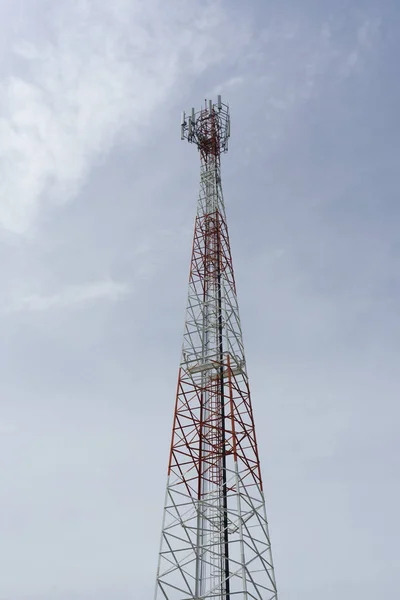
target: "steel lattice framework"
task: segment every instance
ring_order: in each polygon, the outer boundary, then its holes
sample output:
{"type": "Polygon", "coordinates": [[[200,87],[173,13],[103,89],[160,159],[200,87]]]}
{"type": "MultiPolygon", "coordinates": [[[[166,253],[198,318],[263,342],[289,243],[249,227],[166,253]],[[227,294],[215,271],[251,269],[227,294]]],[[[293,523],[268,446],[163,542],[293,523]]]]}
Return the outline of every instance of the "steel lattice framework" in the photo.
{"type": "Polygon", "coordinates": [[[221,183],[220,154],[227,151],[230,132],[229,108],[218,98],[217,104],[209,100],[198,113],[193,109],[189,119],[183,112],[181,126],[181,137],[197,145],[201,159],[201,181],[194,235],[189,282],[189,291],[181,361],[179,371],[155,596],[155,600],[277,600],[277,596],[257,444],[244,351],[234,276],[221,183]]]}

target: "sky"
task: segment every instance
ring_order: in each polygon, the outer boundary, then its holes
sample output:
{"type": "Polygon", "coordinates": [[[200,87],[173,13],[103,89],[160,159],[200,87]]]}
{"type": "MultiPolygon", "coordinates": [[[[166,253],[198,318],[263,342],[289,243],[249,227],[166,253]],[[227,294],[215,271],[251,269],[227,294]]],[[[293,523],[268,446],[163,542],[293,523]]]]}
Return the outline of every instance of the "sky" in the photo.
{"type": "Polygon", "coordinates": [[[180,113],[220,93],[230,105],[232,122],[230,152],[223,157],[222,176],[265,487],[279,600],[371,600],[400,597],[399,540],[400,301],[399,104],[400,8],[396,0],[302,0],[145,0],[3,0],[0,6],[0,394],[0,600],[141,600],[153,598],[174,398],[183,329],[191,243],[199,180],[199,161],[196,149],[180,141],[180,113]]]}

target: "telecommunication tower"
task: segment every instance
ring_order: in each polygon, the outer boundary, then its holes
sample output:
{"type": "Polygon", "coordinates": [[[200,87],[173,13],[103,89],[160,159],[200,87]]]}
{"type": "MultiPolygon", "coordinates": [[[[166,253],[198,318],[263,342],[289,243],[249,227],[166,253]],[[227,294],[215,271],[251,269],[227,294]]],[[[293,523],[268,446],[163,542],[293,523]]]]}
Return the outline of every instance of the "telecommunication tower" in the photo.
{"type": "Polygon", "coordinates": [[[253,414],[244,351],[234,276],[221,182],[220,157],[227,151],[230,134],[229,108],[218,95],[217,103],[208,100],[200,111],[192,110],[189,116],[182,114],[180,137],[196,145],[200,154],[201,174],[190,271],[188,300],[177,388],[155,596],[155,600],[277,600],[277,594],[253,414]]]}

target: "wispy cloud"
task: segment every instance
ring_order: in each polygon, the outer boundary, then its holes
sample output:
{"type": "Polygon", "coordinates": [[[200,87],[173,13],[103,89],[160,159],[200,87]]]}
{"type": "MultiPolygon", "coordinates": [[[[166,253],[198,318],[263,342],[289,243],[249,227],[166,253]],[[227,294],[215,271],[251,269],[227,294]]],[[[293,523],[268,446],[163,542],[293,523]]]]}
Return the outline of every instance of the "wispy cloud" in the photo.
{"type": "Polygon", "coordinates": [[[76,195],[93,164],[108,151],[120,136],[135,138],[145,129],[157,109],[173,98],[174,85],[183,76],[189,81],[210,65],[219,61],[231,51],[233,59],[248,41],[246,27],[233,21],[234,15],[227,14],[218,2],[206,1],[200,4],[183,2],[167,3],[160,0],[137,1],[116,0],[112,3],[100,2],[58,3],[51,8],[44,25],[48,31],[44,41],[15,39],[13,46],[13,64],[18,63],[20,69],[13,69],[10,76],[0,81],[0,225],[13,232],[22,233],[30,227],[41,207],[47,203],[62,202],[76,195]]]}
{"type": "Polygon", "coordinates": [[[257,131],[251,139],[251,145],[245,148],[249,158],[255,151],[264,152],[266,136],[273,141],[274,148],[293,132],[293,120],[306,105],[336,87],[343,86],[347,79],[355,76],[375,56],[379,55],[380,43],[380,21],[369,16],[355,17],[345,24],[339,17],[320,20],[301,18],[297,15],[295,19],[285,18],[278,20],[273,20],[255,34],[251,50],[242,57],[234,76],[226,79],[215,91],[226,88],[234,88],[235,94],[246,95],[248,99],[258,97],[263,98],[263,111],[258,115],[257,131]]]}
{"type": "Polygon", "coordinates": [[[327,21],[322,23],[316,28],[314,24],[295,22],[283,22],[265,30],[263,34],[266,51],[270,47],[272,51],[265,53],[272,67],[259,79],[263,85],[267,84],[271,88],[270,105],[279,110],[287,110],[314,97],[323,88],[326,75],[330,80],[337,79],[345,72],[350,75],[373,49],[378,38],[379,22],[364,18],[348,26],[348,37],[344,36],[342,27],[339,23],[327,21]],[[279,66],[279,72],[274,66],[279,66]]]}
{"type": "MultiPolygon", "coordinates": [[[[303,24],[296,22],[274,22],[256,36],[246,20],[236,18],[235,11],[223,3],[207,0],[201,3],[178,1],[172,6],[162,0],[138,1],[116,0],[112,3],[100,2],[77,2],[54,4],[40,25],[47,31],[43,36],[7,34],[12,50],[10,75],[0,78],[0,226],[14,233],[23,233],[31,226],[43,206],[63,202],[77,195],[92,167],[121,139],[138,139],[147,129],[151,120],[159,119],[161,108],[174,101],[176,84],[184,79],[188,84],[205,69],[223,60],[225,68],[236,61],[241,67],[222,84],[224,89],[247,85],[249,77],[258,81],[267,97],[266,105],[273,113],[270,120],[275,121],[277,112],[285,111],[311,97],[321,76],[333,63],[346,74],[354,70],[374,43],[380,24],[366,19],[358,25],[349,48],[338,48],[331,26],[325,23],[320,31],[302,31],[303,24]]],[[[25,18],[32,21],[32,32],[37,25],[33,12],[25,18]]]]}
{"type": "Polygon", "coordinates": [[[367,18],[360,23],[357,29],[354,43],[345,60],[343,66],[342,71],[345,76],[351,74],[355,69],[360,68],[364,62],[364,58],[370,54],[380,34],[381,23],[379,19],[371,19],[367,18]]]}
{"type": "Polygon", "coordinates": [[[79,306],[92,301],[101,300],[115,301],[129,293],[129,288],[126,284],[117,282],[110,280],[94,282],[78,285],[71,285],[54,294],[46,295],[31,295],[23,297],[16,302],[13,308],[13,312],[34,311],[44,311],[52,309],[60,309],[79,306]]]}

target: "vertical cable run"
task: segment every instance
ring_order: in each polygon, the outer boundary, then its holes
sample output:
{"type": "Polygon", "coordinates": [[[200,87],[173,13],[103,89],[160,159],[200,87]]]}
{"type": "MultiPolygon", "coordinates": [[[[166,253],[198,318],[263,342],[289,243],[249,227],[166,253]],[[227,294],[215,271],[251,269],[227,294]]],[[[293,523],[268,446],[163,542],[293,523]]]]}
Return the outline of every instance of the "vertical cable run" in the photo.
{"type": "Polygon", "coordinates": [[[223,563],[223,570],[225,577],[225,585],[221,582],[222,593],[225,593],[225,599],[230,600],[230,588],[229,551],[228,516],[227,485],[226,462],[226,435],[225,412],[224,377],[223,338],[222,296],[221,289],[222,282],[221,265],[221,247],[219,217],[218,207],[216,211],[217,231],[217,277],[218,333],[219,361],[220,366],[219,370],[220,384],[221,410],[221,428],[222,438],[221,442],[222,450],[222,481],[223,527],[223,544],[224,550],[223,563]]]}

